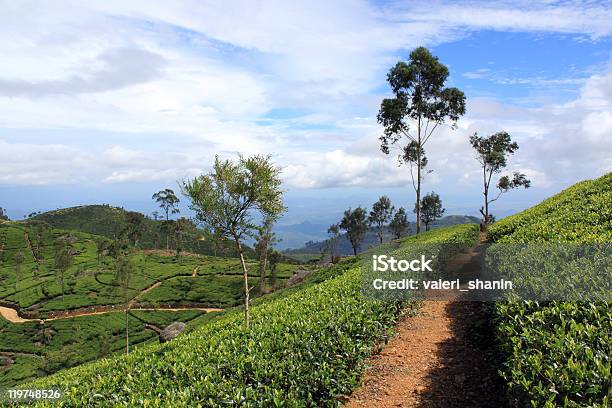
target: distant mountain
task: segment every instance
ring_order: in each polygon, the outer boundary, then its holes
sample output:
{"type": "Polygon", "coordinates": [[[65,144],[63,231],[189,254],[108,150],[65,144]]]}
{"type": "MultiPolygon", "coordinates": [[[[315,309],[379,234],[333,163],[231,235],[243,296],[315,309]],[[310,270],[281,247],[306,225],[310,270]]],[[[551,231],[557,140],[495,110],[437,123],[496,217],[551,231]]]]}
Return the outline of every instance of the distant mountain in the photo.
{"type": "MultiPolygon", "coordinates": [[[[86,205],[55,210],[31,216],[28,220],[43,221],[55,228],[67,230],[73,230],[103,236],[113,240],[126,225],[126,215],[129,211],[122,208],[108,205],[86,205]]],[[[194,226],[186,235],[183,246],[184,250],[191,252],[207,255],[217,254],[227,256],[233,256],[235,251],[232,243],[226,242],[223,247],[216,251],[211,242],[201,238],[206,234],[194,226]]],[[[145,227],[142,237],[139,241],[139,247],[143,249],[165,248],[166,238],[161,228],[162,222],[145,217],[145,227]]],[[[170,248],[174,247],[171,237],[170,242],[170,248]]],[[[247,252],[252,253],[251,249],[247,247],[247,252]]]]}
{"type": "MultiPolygon", "coordinates": [[[[311,259],[320,257],[322,252],[326,250],[327,243],[326,238],[318,240],[311,240],[305,243],[302,247],[291,249],[287,249],[283,252],[288,256],[305,261],[311,259]]],[[[450,215],[440,219],[431,225],[430,229],[460,224],[479,223],[480,219],[472,216],[454,215],[450,215]]],[[[338,245],[338,252],[342,255],[353,255],[352,245],[344,233],[340,238],[338,245]]],[[[360,247],[360,251],[365,250],[374,245],[378,245],[378,238],[374,229],[367,232],[363,242],[360,247]]],[[[409,233],[405,235],[413,235],[416,230],[416,223],[410,223],[409,233]]],[[[385,231],[384,241],[388,241],[392,239],[392,235],[389,231],[385,231]]],[[[328,229],[325,226],[325,231],[328,229]]]]}
{"type": "Polygon", "coordinates": [[[275,226],[274,231],[281,240],[276,246],[277,248],[282,250],[290,248],[298,248],[302,246],[307,242],[312,241],[318,241],[325,240],[327,236],[327,230],[330,225],[314,223],[308,221],[297,224],[287,225],[279,225],[275,226]]]}

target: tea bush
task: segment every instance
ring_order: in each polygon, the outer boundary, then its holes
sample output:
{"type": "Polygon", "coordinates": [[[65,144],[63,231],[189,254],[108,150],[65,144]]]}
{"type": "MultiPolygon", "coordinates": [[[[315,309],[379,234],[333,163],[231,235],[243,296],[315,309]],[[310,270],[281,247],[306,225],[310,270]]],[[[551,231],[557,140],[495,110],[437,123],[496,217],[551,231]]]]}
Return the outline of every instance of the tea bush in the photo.
{"type": "MultiPolygon", "coordinates": [[[[142,348],[127,356],[103,360],[61,372],[55,375],[23,385],[23,388],[58,388],[64,391],[63,406],[224,406],[270,407],[279,406],[337,406],[339,397],[350,392],[359,382],[364,368],[364,361],[373,352],[373,347],[388,339],[403,308],[399,303],[367,300],[361,296],[361,281],[359,264],[351,260],[315,274],[299,288],[259,299],[252,308],[250,329],[245,329],[241,310],[229,311],[222,317],[169,343],[142,348]],[[320,284],[308,284],[319,279],[315,276],[325,276],[320,284]]],[[[440,242],[447,240],[468,245],[474,243],[478,227],[471,225],[432,232],[406,242],[440,242]]],[[[409,310],[417,305],[407,304],[409,310]]]]}
{"type": "MultiPolygon", "coordinates": [[[[552,407],[609,407],[612,396],[611,364],[612,348],[612,314],[609,301],[597,302],[566,302],[556,301],[546,302],[522,301],[500,302],[496,305],[498,336],[505,359],[502,373],[507,383],[512,402],[515,406],[552,407]]],[[[612,172],[598,179],[581,182],[546,200],[537,206],[495,223],[490,229],[490,238],[497,243],[569,242],[582,243],[610,243],[612,239],[612,172]]],[[[532,273],[518,260],[514,274],[527,274],[532,273]]]]}

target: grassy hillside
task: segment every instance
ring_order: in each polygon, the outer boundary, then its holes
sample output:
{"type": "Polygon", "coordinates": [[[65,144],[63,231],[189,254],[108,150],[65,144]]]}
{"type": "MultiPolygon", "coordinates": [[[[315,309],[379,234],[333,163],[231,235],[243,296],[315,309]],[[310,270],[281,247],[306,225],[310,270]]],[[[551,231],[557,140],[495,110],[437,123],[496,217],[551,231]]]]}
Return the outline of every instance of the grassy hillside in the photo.
{"type": "MultiPolygon", "coordinates": [[[[514,402],[518,406],[531,406],[608,407],[611,402],[612,311],[609,302],[540,302],[516,301],[497,304],[497,318],[498,334],[505,357],[503,372],[514,402]]],[[[497,243],[566,242],[579,243],[612,243],[612,172],[598,179],[581,182],[534,207],[495,223],[490,230],[490,238],[497,243]]],[[[528,267],[516,270],[516,276],[530,273],[528,267]]],[[[520,259],[515,263],[519,269],[522,263],[520,259]]]]}
{"type": "MultiPolygon", "coordinates": [[[[373,352],[373,346],[388,338],[402,308],[400,304],[365,299],[361,295],[360,265],[351,259],[339,265],[313,273],[298,287],[263,298],[253,303],[251,330],[245,329],[240,311],[229,312],[223,317],[167,344],[144,347],[129,355],[88,364],[24,385],[29,388],[59,388],[66,391],[64,406],[107,405],[192,406],[196,402],[206,406],[337,406],[340,396],[349,392],[358,384],[364,368],[364,360],[373,352]]],[[[412,242],[427,243],[453,242],[471,246],[477,238],[477,226],[469,225],[437,230],[404,241],[401,250],[407,252],[412,242]]]]}
{"type": "MultiPolygon", "coordinates": [[[[127,210],[107,205],[87,205],[55,210],[36,215],[28,221],[42,221],[57,229],[83,232],[113,239],[125,228],[127,210]]],[[[231,242],[218,242],[219,247],[215,248],[210,239],[198,239],[205,235],[202,231],[192,227],[187,233],[187,238],[184,243],[184,250],[200,254],[227,256],[234,256],[235,250],[231,242]]],[[[138,246],[145,249],[158,248],[166,248],[166,235],[162,228],[162,221],[156,221],[149,218],[144,218],[145,227],[138,246]]],[[[171,249],[175,246],[171,235],[170,240],[171,249]]]]}
{"type": "MultiPolygon", "coordinates": [[[[33,319],[45,319],[67,311],[85,312],[93,308],[124,308],[124,296],[115,280],[116,260],[107,255],[98,260],[96,243],[101,237],[85,233],[55,229],[39,230],[36,223],[4,222],[0,224],[0,304],[20,310],[21,315],[33,319]],[[69,242],[75,253],[72,265],[64,272],[64,295],[55,263],[56,253],[55,243],[60,239],[69,242]]],[[[85,316],[43,322],[10,323],[0,317],[0,385],[12,385],[19,382],[121,351],[125,345],[123,334],[124,326],[124,314],[119,311],[105,314],[85,316]]],[[[184,255],[179,260],[160,251],[146,251],[134,250],[129,256],[134,268],[128,291],[129,298],[133,300],[132,308],[150,308],[185,305],[215,308],[228,308],[241,304],[243,298],[242,275],[238,259],[198,255],[184,255]]],[[[135,345],[157,340],[156,331],[145,327],[145,322],[162,329],[173,321],[193,322],[194,327],[210,319],[201,311],[145,311],[131,310],[129,319],[130,341],[135,345]]],[[[276,285],[282,287],[299,266],[280,263],[277,268],[276,285]]],[[[252,282],[254,286],[259,282],[257,262],[248,261],[252,282]]],[[[257,285],[252,294],[259,296],[257,285]]]]}

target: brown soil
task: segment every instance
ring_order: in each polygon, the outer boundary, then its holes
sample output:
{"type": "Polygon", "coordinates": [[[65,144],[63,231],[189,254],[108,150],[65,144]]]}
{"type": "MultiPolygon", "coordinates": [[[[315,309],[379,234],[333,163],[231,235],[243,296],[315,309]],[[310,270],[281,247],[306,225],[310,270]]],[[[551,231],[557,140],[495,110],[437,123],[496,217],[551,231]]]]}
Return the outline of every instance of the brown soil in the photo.
{"type": "MultiPolygon", "coordinates": [[[[141,251],[146,255],[152,254],[155,255],[166,257],[176,257],[176,250],[156,249],[146,249],[141,251]]],[[[201,257],[201,255],[199,254],[194,253],[186,251],[181,251],[180,256],[183,257],[201,257]]]]}
{"type": "MultiPolygon", "coordinates": [[[[86,316],[103,314],[120,311],[125,311],[124,307],[119,306],[101,306],[67,311],[51,312],[49,317],[45,319],[29,319],[20,317],[15,309],[0,306],[0,315],[11,323],[23,323],[32,321],[39,322],[71,318],[82,316],[86,316]]],[[[208,313],[213,312],[219,312],[225,309],[204,307],[197,305],[167,305],[169,306],[151,307],[131,307],[130,310],[139,311],[174,311],[197,310],[204,311],[208,313]]]]}
{"type": "MultiPolygon", "coordinates": [[[[381,353],[372,357],[361,388],[357,389],[349,398],[345,406],[349,408],[368,407],[504,407],[503,394],[493,361],[492,347],[488,337],[484,324],[486,304],[479,302],[462,301],[459,294],[448,293],[440,300],[425,300],[418,316],[404,318],[398,325],[396,335],[381,353]]],[[[475,252],[457,256],[458,265],[468,265],[475,252]]]]}

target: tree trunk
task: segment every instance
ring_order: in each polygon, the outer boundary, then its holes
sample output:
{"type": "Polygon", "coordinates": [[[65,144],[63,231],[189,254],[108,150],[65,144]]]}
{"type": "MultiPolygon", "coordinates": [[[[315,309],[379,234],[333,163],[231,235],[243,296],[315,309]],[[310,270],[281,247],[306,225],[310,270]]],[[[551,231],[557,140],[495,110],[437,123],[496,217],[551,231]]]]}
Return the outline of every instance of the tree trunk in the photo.
{"type": "Polygon", "coordinates": [[[489,209],[488,207],[489,203],[488,196],[488,192],[489,186],[487,182],[486,170],[486,166],[483,166],[483,179],[484,193],[483,191],[484,197],[484,218],[483,223],[485,227],[485,229],[488,224],[489,220],[489,209]]]}
{"type": "Polygon", "coordinates": [[[421,189],[421,128],[420,117],[418,123],[417,135],[418,139],[417,150],[417,180],[416,203],[416,232],[417,236],[420,232],[421,216],[421,205],[420,201],[421,189]]]}
{"type": "Polygon", "coordinates": [[[260,281],[259,283],[260,285],[261,292],[263,292],[264,286],[265,275],[267,266],[267,261],[268,245],[266,245],[265,248],[260,255],[259,263],[260,281]]]}
{"type": "Polygon", "coordinates": [[[250,325],[249,304],[249,295],[248,276],[248,272],[245,261],[242,247],[240,241],[238,237],[234,237],[241,264],[243,270],[244,284],[244,308],[245,322],[247,329],[250,325]]]}
{"type": "Polygon", "coordinates": [[[357,256],[357,247],[355,246],[353,246],[354,256],[357,256]]]}
{"type": "Polygon", "coordinates": [[[125,321],[126,339],[126,354],[129,354],[129,330],[128,311],[128,307],[126,303],[125,317],[125,321]]]}

